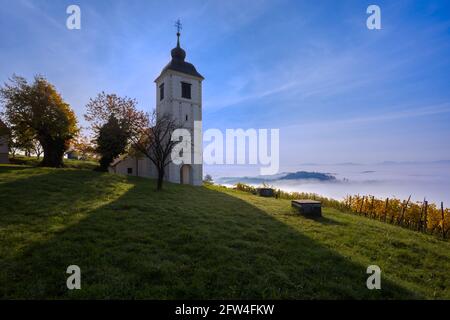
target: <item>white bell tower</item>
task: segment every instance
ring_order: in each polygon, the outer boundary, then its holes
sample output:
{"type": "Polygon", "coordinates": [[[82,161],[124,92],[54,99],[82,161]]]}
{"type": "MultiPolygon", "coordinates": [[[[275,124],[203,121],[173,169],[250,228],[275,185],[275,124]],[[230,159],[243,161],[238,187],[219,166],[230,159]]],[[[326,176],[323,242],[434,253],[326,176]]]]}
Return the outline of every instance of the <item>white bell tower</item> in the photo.
{"type": "Polygon", "coordinates": [[[181,126],[191,132],[192,142],[192,158],[190,164],[175,165],[174,163],[170,163],[166,170],[166,180],[171,182],[196,185],[202,185],[203,173],[202,164],[194,164],[194,158],[202,160],[202,139],[198,143],[194,138],[194,134],[202,138],[201,122],[202,120],[202,85],[203,77],[192,64],[185,61],[186,53],[180,46],[180,36],[181,24],[179,20],[174,24],[177,28],[177,46],[171,50],[171,60],[164,68],[159,76],[155,79],[156,89],[156,108],[157,114],[170,114],[174,120],[181,124],[181,126]]]}

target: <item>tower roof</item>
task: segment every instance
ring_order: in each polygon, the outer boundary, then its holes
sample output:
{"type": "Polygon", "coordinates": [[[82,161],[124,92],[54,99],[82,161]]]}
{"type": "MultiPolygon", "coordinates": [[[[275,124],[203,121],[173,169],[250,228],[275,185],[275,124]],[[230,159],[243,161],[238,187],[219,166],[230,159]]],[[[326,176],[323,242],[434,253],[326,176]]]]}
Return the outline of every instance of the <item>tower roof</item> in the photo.
{"type": "Polygon", "coordinates": [[[171,50],[171,55],[172,59],[163,69],[160,76],[167,70],[171,70],[179,72],[200,78],[203,80],[204,78],[196,69],[193,64],[185,61],[186,55],[185,50],[181,48],[180,43],[180,33],[178,30],[177,35],[177,46],[171,50]]]}

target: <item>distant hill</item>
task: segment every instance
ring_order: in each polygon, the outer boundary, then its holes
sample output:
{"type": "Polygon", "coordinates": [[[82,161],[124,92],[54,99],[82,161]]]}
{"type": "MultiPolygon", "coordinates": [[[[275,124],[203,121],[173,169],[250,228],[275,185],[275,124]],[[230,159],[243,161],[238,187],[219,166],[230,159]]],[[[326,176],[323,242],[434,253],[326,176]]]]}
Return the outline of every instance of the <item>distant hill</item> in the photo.
{"type": "Polygon", "coordinates": [[[330,174],[326,173],[314,172],[299,171],[294,173],[289,173],[285,176],[280,178],[279,180],[294,180],[307,179],[311,179],[323,181],[329,181],[336,180],[336,177],[330,174]]]}
{"type": "Polygon", "coordinates": [[[274,175],[259,176],[249,177],[224,177],[216,179],[216,182],[220,184],[232,184],[239,183],[261,184],[265,182],[268,183],[279,181],[288,180],[318,180],[323,182],[326,181],[338,181],[334,175],[327,173],[316,172],[300,171],[296,172],[287,172],[274,175]]]}
{"type": "Polygon", "coordinates": [[[437,160],[433,161],[384,161],[377,164],[384,165],[422,165],[441,164],[449,164],[450,166],[450,160],[437,160]]]}

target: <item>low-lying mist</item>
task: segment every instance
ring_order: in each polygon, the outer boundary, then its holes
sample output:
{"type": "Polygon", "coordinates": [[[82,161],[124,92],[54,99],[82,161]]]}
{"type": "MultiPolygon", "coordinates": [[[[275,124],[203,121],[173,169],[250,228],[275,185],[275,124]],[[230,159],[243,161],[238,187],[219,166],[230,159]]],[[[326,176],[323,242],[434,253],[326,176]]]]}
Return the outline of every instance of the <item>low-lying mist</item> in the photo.
{"type": "MultiPolygon", "coordinates": [[[[320,195],[337,199],[342,199],[347,195],[373,195],[377,197],[396,197],[404,200],[411,195],[412,201],[421,201],[425,198],[430,202],[439,203],[443,201],[445,206],[450,206],[450,163],[446,162],[436,163],[389,163],[372,165],[354,164],[330,165],[307,165],[286,167],[282,172],[291,173],[302,171],[313,173],[320,173],[334,176],[336,179],[315,179],[314,177],[306,179],[280,179],[284,174],[274,176],[273,178],[256,176],[234,176],[228,173],[214,177],[217,184],[231,185],[240,182],[256,186],[260,185],[264,182],[274,187],[287,191],[312,192],[320,195]]],[[[244,172],[241,167],[240,173],[244,172]]]]}

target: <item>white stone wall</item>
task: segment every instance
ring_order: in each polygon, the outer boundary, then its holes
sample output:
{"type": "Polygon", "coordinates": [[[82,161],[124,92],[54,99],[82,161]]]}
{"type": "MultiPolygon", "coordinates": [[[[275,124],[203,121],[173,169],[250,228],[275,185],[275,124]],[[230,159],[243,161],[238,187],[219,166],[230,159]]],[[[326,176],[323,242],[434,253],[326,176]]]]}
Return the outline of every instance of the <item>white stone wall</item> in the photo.
{"type": "Polygon", "coordinates": [[[147,157],[137,159],[134,157],[126,157],[121,161],[114,166],[109,168],[109,172],[118,174],[127,175],[137,176],[151,178],[156,178],[156,169],[151,162],[147,157]],[[132,169],[132,173],[130,175],[128,172],[129,167],[132,169]]]}

